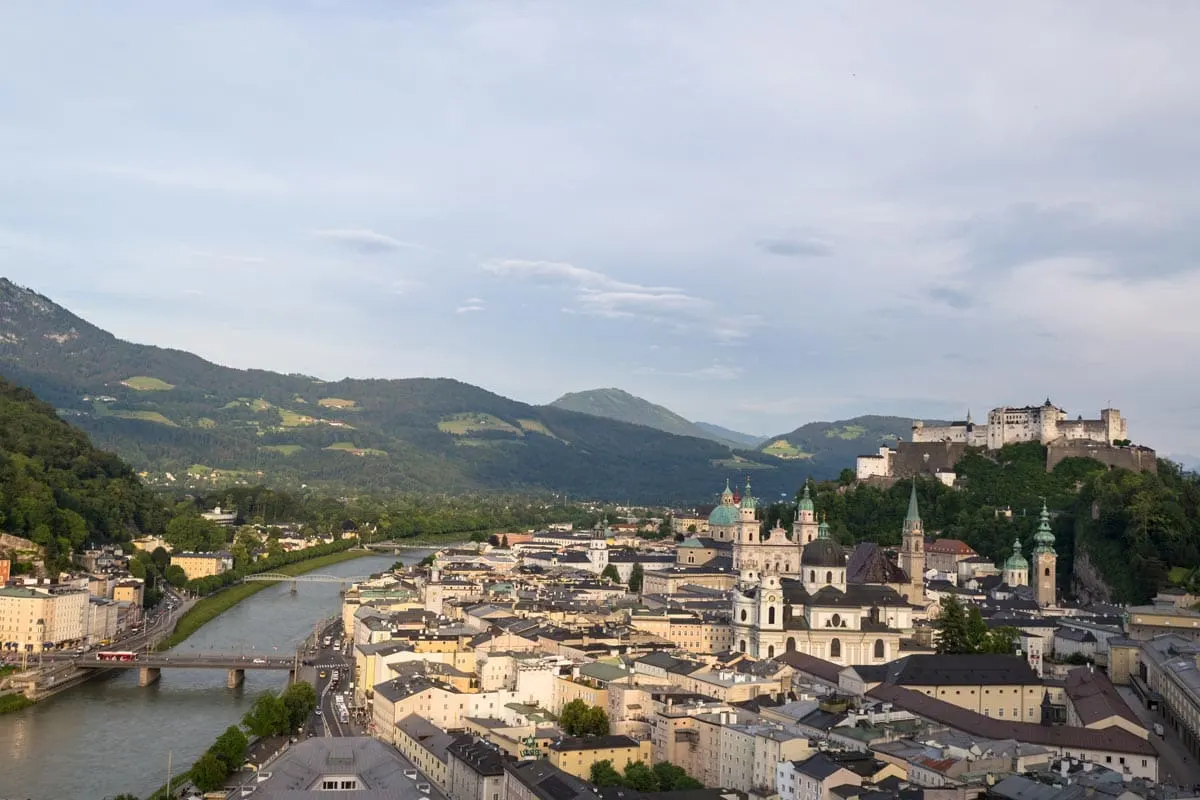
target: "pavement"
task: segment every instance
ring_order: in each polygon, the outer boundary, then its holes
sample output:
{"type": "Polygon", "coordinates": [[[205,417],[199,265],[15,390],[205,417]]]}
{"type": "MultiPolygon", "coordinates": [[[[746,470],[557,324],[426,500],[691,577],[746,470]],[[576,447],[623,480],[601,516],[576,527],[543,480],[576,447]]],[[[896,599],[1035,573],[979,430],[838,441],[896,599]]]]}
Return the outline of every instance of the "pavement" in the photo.
{"type": "Polygon", "coordinates": [[[1200,786],[1200,764],[1192,756],[1160,712],[1148,709],[1129,686],[1117,686],[1118,692],[1143,723],[1150,731],[1150,742],[1159,754],[1159,784],[1187,787],[1200,786]],[[1155,722],[1163,726],[1164,736],[1160,737],[1153,732],[1155,722]]]}

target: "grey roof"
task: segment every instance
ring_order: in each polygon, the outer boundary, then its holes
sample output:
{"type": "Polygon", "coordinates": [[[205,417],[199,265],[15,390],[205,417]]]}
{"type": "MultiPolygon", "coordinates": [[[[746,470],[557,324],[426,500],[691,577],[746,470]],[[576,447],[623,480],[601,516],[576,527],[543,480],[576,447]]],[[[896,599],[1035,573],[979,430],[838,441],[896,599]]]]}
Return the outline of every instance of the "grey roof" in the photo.
{"type": "Polygon", "coordinates": [[[454,742],[455,737],[434,725],[424,717],[414,714],[410,714],[397,723],[397,728],[405,733],[436,758],[445,764],[449,746],[454,742]]]}
{"type": "Polygon", "coordinates": [[[409,765],[395,749],[371,737],[347,737],[342,738],[313,738],[300,741],[287,749],[263,772],[271,775],[256,786],[254,797],[260,800],[296,800],[326,796],[309,790],[324,775],[356,775],[364,789],[337,793],[346,800],[405,800],[416,796],[410,782],[403,777],[403,771],[409,765]]]}
{"type": "Polygon", "coordinates": [[[472,736],[460,736],[451,743],[447,751],[450,757],[456,759],[481,776],[498,776],[503,774],[504,755],[494,746],[472,736]]]}
{"type": "Polygon", "coordinates": [[[879,545],[873,542],[862,542],[856,546],[847,565],[846,583],[858,584],[908,583],[908,577],[904,570],[891,560],[879,545]]]}
{"type": "Polygon", "coordinates": [[[1085,726],[1116,716],[1126,720],[1141,728],[1145,726],[1120,695],[1110,679],[1102,672],[1086,667],[1080,667],[1069,672],[1067,676],[1065,690],[1080,719],[1085,726]]]}
{"type": "Polygon", "coordinates": [[[888,664],[887,683],[903,686],[974,685],[1041,685],[1041,681],[1025,659],[1019,656],[984,654],[936,654],[928,655],[914,654],[888,664]]]}
{"type": "Polygon", "coordinates": [[[822,781],[842,769],[841,765],[834,762],[824,754],[819,753],[802,762],[793,762],[795,769],[801,773],[822,781]]]}

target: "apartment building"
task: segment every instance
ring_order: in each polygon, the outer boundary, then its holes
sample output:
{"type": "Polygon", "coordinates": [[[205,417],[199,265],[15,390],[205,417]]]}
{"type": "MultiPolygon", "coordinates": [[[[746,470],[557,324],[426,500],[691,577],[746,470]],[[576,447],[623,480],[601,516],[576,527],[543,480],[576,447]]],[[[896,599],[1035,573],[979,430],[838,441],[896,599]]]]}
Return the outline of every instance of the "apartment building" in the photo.
{"type": "Polygon", "coordinates": [[[496,747],[470,736],[461,736],[447,747],[447,777],[444,789],[448,800],[501,800],[504,786],[504,754],[496,747]]]}
{"type": "Polygon", "coordinates": [[[46,648],[57,648],[81,645],[86,641],[89,618],[89,594],[85,591],[72,591],[52,593],[39,588],[17,587],[0,588],[0,641],[15,644],[17,650],[28,652],[39,652],[46,648]]]}
{"type": "Polygon", "coordinates": [[[233,569],[233,556],[228,553],[196,553],[176,553],[171,555],[171,564],[180,566],[184,571],[188,579],[191,580],[220,574],[229,570],[233,569]]]}
{"type": "Polygon", "coordinates": [[[601,761],[609,760],[617,771],[622,771],[629,763],[642,762],[651,765],[651,743],[647,741],[637,741],[627,736],[610,735],[587,737],[567,737],[550,744],[548,758],[552,765],[571,775],[585,780],[589,778],[593,765],[601,761]]]}

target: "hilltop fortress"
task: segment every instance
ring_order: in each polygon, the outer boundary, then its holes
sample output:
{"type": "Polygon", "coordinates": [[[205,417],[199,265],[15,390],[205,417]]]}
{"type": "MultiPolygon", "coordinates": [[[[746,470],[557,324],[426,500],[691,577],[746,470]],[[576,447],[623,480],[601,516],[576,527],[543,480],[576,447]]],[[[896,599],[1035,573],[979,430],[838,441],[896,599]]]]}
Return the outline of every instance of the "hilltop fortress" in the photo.
{"type": "Polygon", "coordinates": [[[897,442],[895,448],[882,446],[877,453],[858,456],[856,463],[856,478],[887,484],[917,475],[933,476],[950,486],[955,480],[954,466],[970,446],[998,450],[1009,443],[1040,442],[1047,447],[1047,470],[1067,457],[1088,457],[1109,465],[1134,470],[1155,470],[1156,453],[1148,448],[1132,445],[1128,436],[1127,421],[1116,408],[1101,409],[1098,419],[1069,418],[1067,413],[1047,399],[1042,405],[1018,407],[1003,406],[990,410],[986,423],[974,423],[969,411],[965,420],[939,425],[926,425],[920,420],[913,421],[911,442],[897,442]]]}

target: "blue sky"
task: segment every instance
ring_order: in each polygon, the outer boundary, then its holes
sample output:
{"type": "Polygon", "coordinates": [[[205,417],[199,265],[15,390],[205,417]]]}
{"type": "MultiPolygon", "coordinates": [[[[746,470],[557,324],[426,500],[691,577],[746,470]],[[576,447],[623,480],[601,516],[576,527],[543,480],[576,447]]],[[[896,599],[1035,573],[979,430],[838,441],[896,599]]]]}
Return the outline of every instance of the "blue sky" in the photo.
{"type": "Polygon", "coordinates": [[[338,376],[452,376],[533,403],[592,386],[619,386],[692,417],[762,434],[865,412],[937,417],[1045,399],[1090,417],[1109,402],[1130,417],[1132,434],[1165,452],[1200,452],[1196,364],[1200,335],[1200,70],[1194,69],[1200,5],[1186,3],[496,2],[53,3],[8,4],[0,44],[0,271],[127,339],[188,349],[222,364],[338,376]]]}

